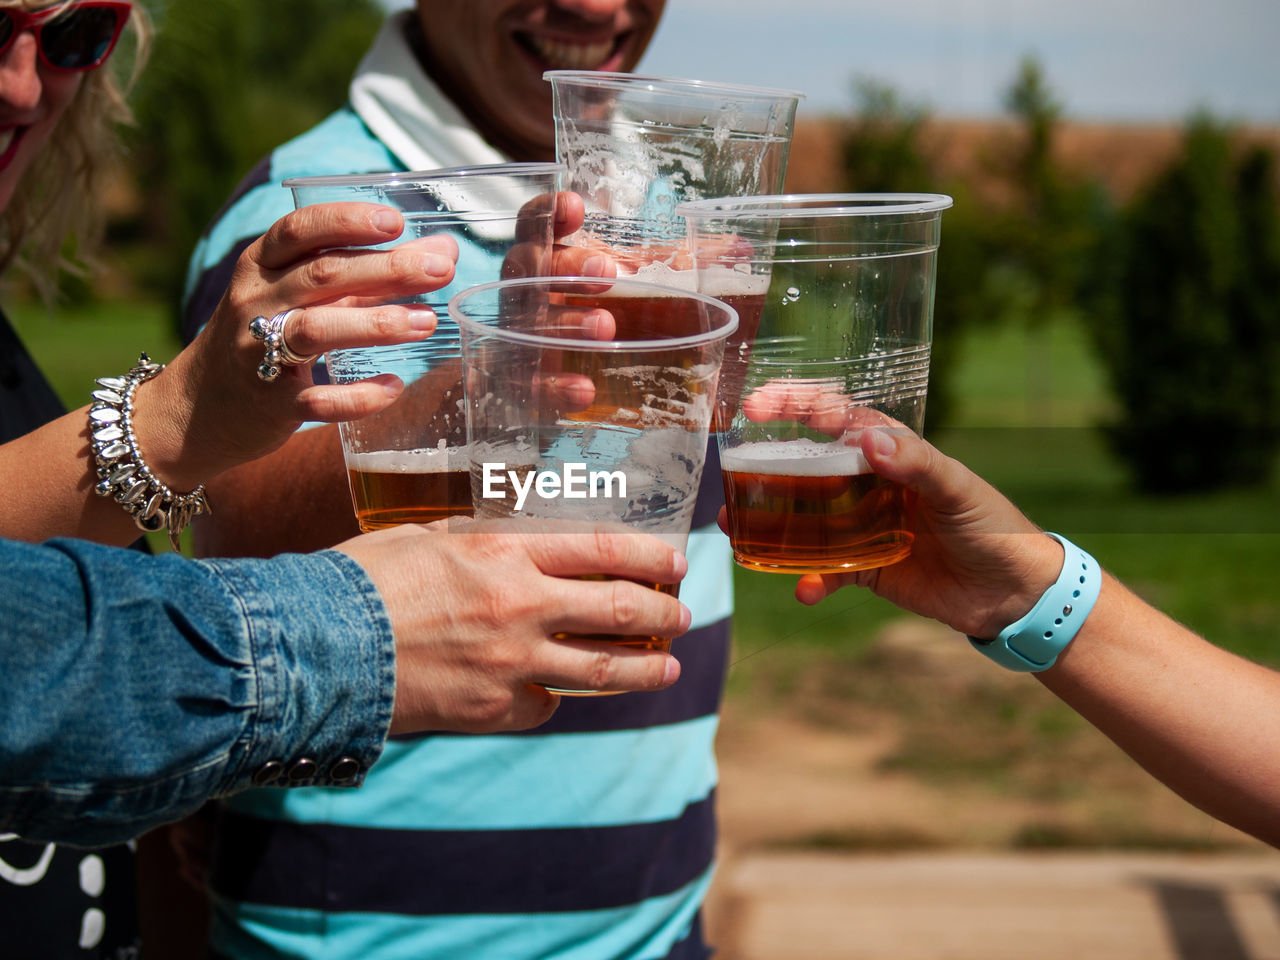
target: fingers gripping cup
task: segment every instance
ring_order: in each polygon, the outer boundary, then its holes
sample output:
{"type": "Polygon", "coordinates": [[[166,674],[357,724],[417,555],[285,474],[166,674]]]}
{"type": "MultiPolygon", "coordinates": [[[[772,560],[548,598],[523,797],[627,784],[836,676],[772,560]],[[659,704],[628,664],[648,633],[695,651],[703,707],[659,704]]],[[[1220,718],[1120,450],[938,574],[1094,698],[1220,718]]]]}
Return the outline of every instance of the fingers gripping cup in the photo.
{"type": "MultiPolygon", "coordinates": [[[[461,329],[473,503],[477,517],[520,517],[540,526],[551,521],[599,522],[657,536],[684,551],[704,463],[709,427],[725,343],[738,324],[735,311],[721,302],[695,293],[627,279],[530,278],[484,285],[454,297],[448,307],[461,329]]],[[[592,635],[577,638],[669,650],[670,638],[592,635]]],[[[674,593],[675,586],[652,584],[655,588],[674,593]]]]}
{"type": "Polygon", "coordinates": [[[719,446],[725,486],[728,526],[736,561],[749,569],[789,573],[835,573],[883,566],[908,556],[913,538],[913,499],[905,489],[875,476],[858,447],[865,429],[922,429],[931,349],[935,269],[942,213],[953,201],[941,195],[857,194],[715,199],[684,204],[678,209],[686,217],[701,290],[717,289],[738,276],[761,289],[758,335],[726,356],[719,400],[719,446]]]}
{"type": "Polygon", "coordinates": [[[336,350],[325,356],[329,375],[335,383],[351,383],[383,372],[397,375],[407,387],[391,408],[339,427],[355,511],[361,530],[368,531],[407,522],[427,522],[472,511],[461,376],[461,349],[458,329],[447,313],[448,298],[465,288],[507,277],[550,273],[556,193],[563,168],[553,163],[489,165],[407,173],[298,178],[285,181],[298,207],[324,202],[369,202],[395,207],[405,217],[405,230],[387,247],[424,236],[445,235],[454,238],[460,251],[453,281],[446,287],[411,300],[433,310],[438,326],[430,338],[417,343],[336,350]]]}
{"type": "MultiPolygon", "coordinates": [[[[568,242],[602,249],[617,261],[619,274],[725,298],[748,296],[753,292],[736,277],[728,289],[697,288],[688,249],[686,225],[677,205],[706,197],[776,194],[782,190],[798,104],[803,95],[798,92],[692,80],[590,71],[550,71],[543,75],[552,84],[557,158],[567,169],[565,187],[582,195],[586,208],[585,224],[568,242]]],[[[754,335],[758,314],[740,310],[740,325],[728,350],[754,335]]]]}

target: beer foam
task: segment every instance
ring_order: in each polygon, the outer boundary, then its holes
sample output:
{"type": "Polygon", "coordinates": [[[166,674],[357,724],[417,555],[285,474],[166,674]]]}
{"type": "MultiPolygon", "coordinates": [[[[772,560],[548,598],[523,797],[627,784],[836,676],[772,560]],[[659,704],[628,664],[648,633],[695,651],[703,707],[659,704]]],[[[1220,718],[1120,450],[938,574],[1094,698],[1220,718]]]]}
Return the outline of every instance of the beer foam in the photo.
{"type": "Polygon", "coordinates": [[[721,450],[722,470],[738,473],[751,473],[774,476],[822,477],[829,476],[854,476],[873,472],[860,449],[838,442],[823,443],[804,438],[796,440],[774,442],[768,441],[752,442],[721,450]]]}
{"type": "Polygon", "coordinates": [[[699,283],[701,292],[715,298],[734,297],[763,296],[768,292],[771,277],[767,274],[754,274],[720,264],[713,264],[700,271],[699,283]]]}
{"type": "MultiPolygon", "coordinates": [[[[688,293],[697,292],[697,272],[691,269],[676,269],[663,262],[646,262],[633,272],[627,269],[631,264],[621,260],[618,264],[620,278],[631,279],[658,284],[688,293]]],[[[652,296],[675,296],[680,295],[674,291],[668,292],[653,291],[652,296]]],[[[627,296],[625,292],[610,292],[603,295],[627,296]]]]}
{"type": "MultiPolygon", "coordinates": [[[[650,262],[643,265],[633,272],[626,272],[627,263],[619,263],[619,277],[653,283],[685,292],[698,292],[714,297],[763,295],[767,292],[770,280],[768,275],[747,273],[724,265],[714,264],[701,270],[677,269],[664,262],[650,262]]],[[[600,296],[624,295],[610,291],[600,296]]],[[[677,296],[674,291],[666,296],[677,296]]]]}
{"type": "Polygon", "coordinates": [[[364,473],[442,473],[470,469],[469,449],[463,446],[447,447],[442,439],[439,447],[402,450],[389,450],[362,452],[345,452],[345,460],[348,469],[364,473]]]}

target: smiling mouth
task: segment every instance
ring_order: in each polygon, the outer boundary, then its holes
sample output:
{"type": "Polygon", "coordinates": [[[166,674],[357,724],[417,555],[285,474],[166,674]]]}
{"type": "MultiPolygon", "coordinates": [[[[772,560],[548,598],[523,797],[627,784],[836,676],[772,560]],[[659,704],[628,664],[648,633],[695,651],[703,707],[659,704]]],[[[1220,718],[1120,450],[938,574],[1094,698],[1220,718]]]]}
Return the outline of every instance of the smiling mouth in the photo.
{"type": "Polygon", "coordinates": [[[602,41],[590,42],[559,40],[518,32],[515,37],[525,49],[550,69],[596,70],[600,68],[613,58],[630,36],[630,32],[602,41]]]}

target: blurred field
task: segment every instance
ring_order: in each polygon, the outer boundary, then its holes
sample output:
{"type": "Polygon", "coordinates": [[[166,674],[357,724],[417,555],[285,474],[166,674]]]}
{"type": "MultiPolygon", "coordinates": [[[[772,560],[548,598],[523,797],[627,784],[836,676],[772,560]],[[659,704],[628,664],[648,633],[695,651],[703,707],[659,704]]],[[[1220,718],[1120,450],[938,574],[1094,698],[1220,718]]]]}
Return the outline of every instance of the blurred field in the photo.
{"type": "MultiPolygon", "coordinates": [[[[905,614],[861,590],[846,589],[811,609],[793,601],[794,578],[738,571],[734,661],[720,746],[725,837],[740,849],[769,846],[859,850],[934,847],[1023,848],[1057,847],[1200,850],[1257,844],[1184,804],[1033,680],[988,665],[960,636],[933,622],[905,614]]],[[[964,345],[957,394],[963,399],[956,426],[930,439],[1002,488],[1037,522],[1082,544],[1144,597],[1224,647],[1279,666],[1280,484],[1197,497],[1153,498],[1135,495],[1092,425],[1110,409],[1104,384],[1079,329],[1066,319],[1044,332],[984,332],[964,345]]]]}
{"type": "Polygon", "coordinates": [[[85,306],[67,305],[46,306],[40,302],[20,301],[6,304],[10,318],[42,369],[66,404],[73,408],[86,403],[96,377],[120,375],[135,363],[140,352],[147,351],[154,361],[168,362],[180,347],[162,305],[144,300],[121,300],[85,306]]]}
{"type": "MultiPolygon", "coordinates": [[[[1185,132],[1179,124],[1088,123],[1063,118],[1054,137],[1053,159],[1064,171],[1104,183],[1114,200],[1125,200],[1177,155],[1185,132]]],[[[1004,188],[992,172],[1007,163],[1010,147],[1021,135],[1015,122],[1007,119],[982,120],[930,117],[921,131],[921,149],[933,159],[939,183],[962,182],[975,189],[978,197],[997,203],[1008,200],[1004,188]]],[[[841,127],[849,121],[840,117],[808,117],[798,117],[785,185],[788,192],[826,192],[848,188],[841,169],[840,146],[841,127]]],[[[1280,150],[1280,129],[1272,126],[1242,129],[1243,140],[1280,150]]]]}

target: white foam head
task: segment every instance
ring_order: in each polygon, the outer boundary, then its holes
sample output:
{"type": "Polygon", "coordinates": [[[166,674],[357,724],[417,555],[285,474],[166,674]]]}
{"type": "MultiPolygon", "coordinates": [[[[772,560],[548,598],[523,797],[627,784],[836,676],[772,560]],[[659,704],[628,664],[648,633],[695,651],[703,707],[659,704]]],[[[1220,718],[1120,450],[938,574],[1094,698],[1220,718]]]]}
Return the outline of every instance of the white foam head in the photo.
{"type": "Polygon", "coordinates": [[[763,296],[768,292],[770,281],[770,274],[753,274],[744,269],[737,269],[721,264],[712,264],[699,271],[699,288],[702,293],[716,298],[763,296]]]}
{"type": "Polygon", "coordinates": [[[698,292],[714,297],[763,295],[767,292],[770,280],[769,275],[748,273],[715,263],[701,270],[675,268],[666,263],[656,261],[643,264],[633,273],[627,273],[627,264],[619,263],[619,275],[687,292],[698,292]]]}
{"type": "Polygon", "coordinates": [[[632,275],[635,279],[678,289],[687,292],[697,292],[697,275],[695,271],[688,269],[676,269],[665,263],[655,261],[644,264],[632,275]]]}
{"type": "Polygon", "coordinates": [[[467,447],[445,447],[442,439],[440,447],[403,450],[388,450],[361,452],[345,452],[345,459],[348,469],[364,473],[442,473],[469,469],[470,460],[467,447]]]}
{"type": "Polygon", "coordinates": [[[824,477],[833,476],[853,476],[873,472],[861,450],[837,441],[826,443],[802,438],[788,441],[764,441],[752,442],[721,450],[721,468],[726,471],[776,476],[824,477]]]}

